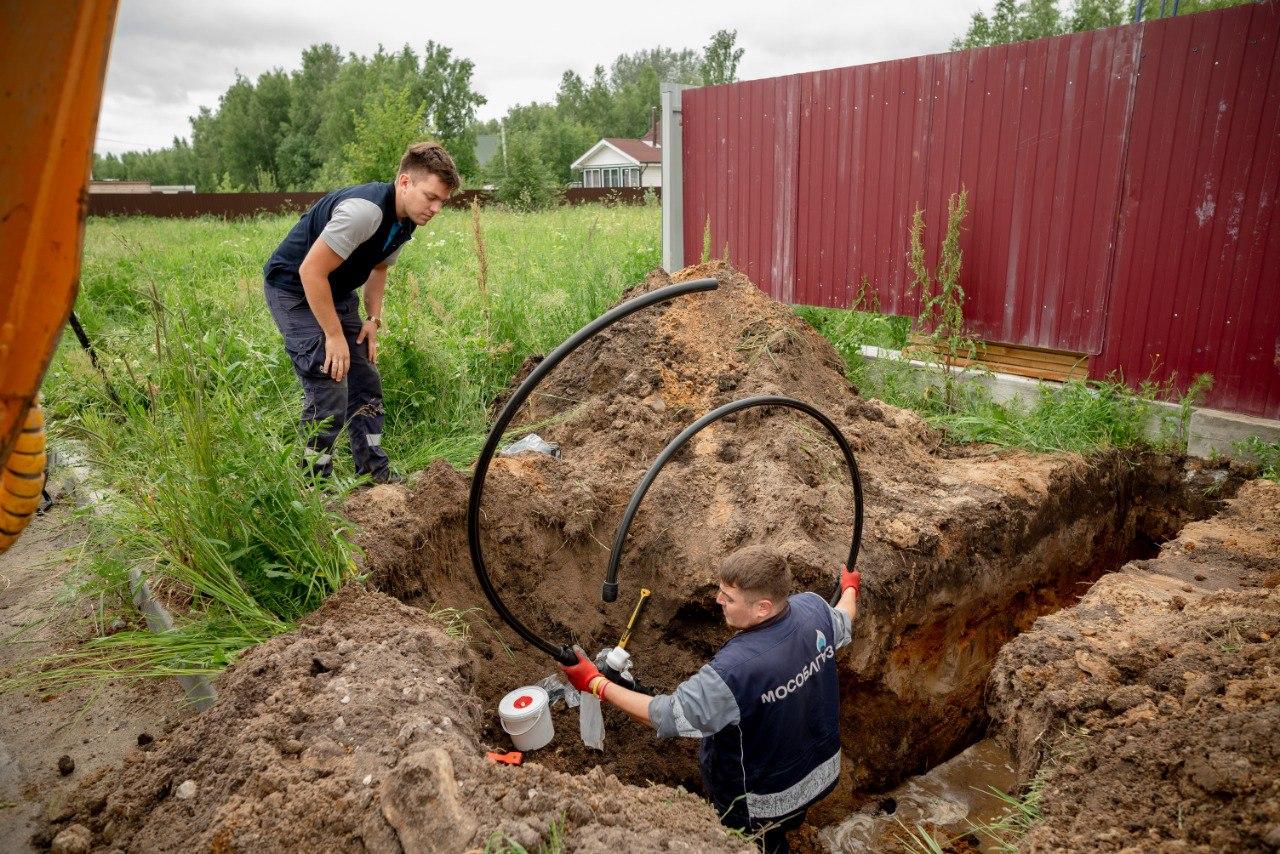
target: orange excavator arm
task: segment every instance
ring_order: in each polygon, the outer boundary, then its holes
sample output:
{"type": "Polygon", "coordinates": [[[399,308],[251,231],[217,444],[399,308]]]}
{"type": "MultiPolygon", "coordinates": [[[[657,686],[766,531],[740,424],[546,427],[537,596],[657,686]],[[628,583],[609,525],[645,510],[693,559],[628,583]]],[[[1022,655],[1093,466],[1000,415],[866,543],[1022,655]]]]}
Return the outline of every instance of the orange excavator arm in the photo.
{"type": "Polygon", "coordinates": [[[9,546],[36,508],[43,483],[44,458],[43,421],[38,408],[37,393],[76,297],[91,159],[117,5],[116,0],[45,0],[39,3],[7,4],[0,42],[0,125],[6,129],[0,140],[0,552],[9,546]]]}

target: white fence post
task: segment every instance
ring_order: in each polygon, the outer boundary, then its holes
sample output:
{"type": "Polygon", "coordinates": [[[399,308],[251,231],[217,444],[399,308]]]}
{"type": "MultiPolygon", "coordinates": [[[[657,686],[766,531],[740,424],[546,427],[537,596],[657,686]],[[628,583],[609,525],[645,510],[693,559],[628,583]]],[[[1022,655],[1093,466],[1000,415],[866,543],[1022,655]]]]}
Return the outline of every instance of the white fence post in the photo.
{"type": "Polygon", "coordinates": [[[662,220],[662,267],[671,273],[684,267],[682,129],[682,91],[688,87],[683,84],[666,82],[661,85],[661,113],[662,179],[661,198],[662,220]]]}

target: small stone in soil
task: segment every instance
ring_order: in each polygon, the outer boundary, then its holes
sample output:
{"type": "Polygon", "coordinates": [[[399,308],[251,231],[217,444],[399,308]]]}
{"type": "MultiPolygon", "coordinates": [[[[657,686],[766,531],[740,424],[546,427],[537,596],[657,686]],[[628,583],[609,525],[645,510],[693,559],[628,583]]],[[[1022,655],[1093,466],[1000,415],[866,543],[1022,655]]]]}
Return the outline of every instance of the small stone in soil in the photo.
{"type": "Polygon", "coordinates": [[[70,756],[63,754],[57,761],[57,766],[58,770],[62,776],[66,776],[72,773],[75,769],[75,762],[70,756]]]}
{"type": "Polygon", "coordinates": [[[90,851],[92,843],[92,835],[88,828],[79,824],[72,824],[63,830],[52,840],[51,847],[52,854],[86,854],[90,851]]]}
{"type": "Polygon", "coordinates": [[[175,792],[176,797],[181,800],[187,800],[193,798],[197,794],[198,788],[195,781],[188,779],[178,786],[175,792]]]}

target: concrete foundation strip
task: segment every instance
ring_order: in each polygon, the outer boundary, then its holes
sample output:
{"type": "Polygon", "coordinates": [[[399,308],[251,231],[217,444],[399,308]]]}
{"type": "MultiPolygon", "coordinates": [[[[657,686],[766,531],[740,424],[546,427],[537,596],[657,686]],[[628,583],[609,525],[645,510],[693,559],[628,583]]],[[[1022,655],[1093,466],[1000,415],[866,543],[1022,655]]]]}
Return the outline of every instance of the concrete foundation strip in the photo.
{"type": "MultiPolygon", "coordinates": [[[[1280,443],[1280,421],[1199,407],[1191,407],[1186,427],[1187,454],[1208,459],[1214,455],[1241,458],[1249,456],[1234,447],[1234,443],[1253,435],[1268,443],[1280,443]]],[[[1017,398],[1028,405],[1035,404],[1042,385],[1057,386],[1059,382],[1036,380],[1014,375],[978,369],[955,369],[953,375],[958,381],[982,385],[989,391],[994,402],[1001,405],[1017,398]]],[[[1152,400],[1146,428],[1147,438],[1154,441],[1166,435],[1181,433],[1181,407],[1177,404],[1152,400]]],[[[938,365],[904,357],[900,351],[865,345],[860,350],[865,359],[902,362],[934,375],[929,380],[942,381],[938,365]]]]}

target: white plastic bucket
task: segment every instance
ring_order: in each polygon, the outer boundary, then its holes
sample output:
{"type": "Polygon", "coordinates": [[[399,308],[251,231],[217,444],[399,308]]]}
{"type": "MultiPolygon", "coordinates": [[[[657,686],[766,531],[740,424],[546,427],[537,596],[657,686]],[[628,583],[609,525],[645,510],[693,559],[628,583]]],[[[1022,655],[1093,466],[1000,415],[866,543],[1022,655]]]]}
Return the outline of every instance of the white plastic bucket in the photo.
{"type": "Polygon", "coordinates": [[[549,696],[543,688],[536,686],[525,686],[510,692],[499,703],[499,714],[502,727],[511,737],[516,749],[523,751],[532,751],[546,746],[554,737],[554,728],[549,706],[549,696]]]}

